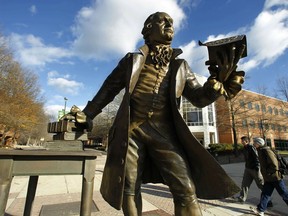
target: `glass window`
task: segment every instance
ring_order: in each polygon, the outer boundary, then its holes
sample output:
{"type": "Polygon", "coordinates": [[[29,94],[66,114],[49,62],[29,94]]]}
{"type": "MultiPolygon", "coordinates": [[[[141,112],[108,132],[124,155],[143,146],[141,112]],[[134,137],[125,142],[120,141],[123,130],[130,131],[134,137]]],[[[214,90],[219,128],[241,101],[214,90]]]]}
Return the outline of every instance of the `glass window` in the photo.
{"type": "Polygon", "coordinates": [[[249,122],[250,127],[255,128],[255,121],[254,120],[250,120],[250,124],[249,122]]]}
{"type": "Polygon", "coordinates": [[[245,127],[246,129],[247,125],[247,120],[245,119],[243,120],[242,121],[242,127],[245,127]]]}
{"type": "Polygon", "coordinates": [[[260,107],[259,104],[255,104],[255,109],[256,111],[260,111],[260,107]]]}
{"type": "Polygon", "coordinates": [[[274,108],[274,114],[277,115],[278,115],[278,109],[276,108],[274,108]]]}
{"type": "Polygon", "coordinates": [[[186,122],[187,125],[190,126],[198,126],[203,125],[203,118],[202,109],[200,108],[198,108],[192,105],[187,99],[183,98],[182,104],[183,108],[183,117],[186,122]]]}
{"type": "Polygon", "coordinates": [[[277,129],[279,132],[283,130],[282,129],[281,125],[277,125],[277,129]]]}
{"type": "Polygon", "coordinates": [[[265,113],[266,112],[266,108],[265,104],[262,104],[261,107],[263,113],[265,113]]]}
{"type": "Polygon", "coordinates": [[[248,104],[247,104],[249,109],[253,109],[253,107],[252,102],[248,102],[248,104]]]}
{"type": "Polygon", "coordinates": [[[268,111],[271,115],[272,113],[272,107],[270,105],[268,108],[268,111]]]}
{"type": "Polygon", "coordinates": [[[240,106],[243,108],[245,108],[245,102],[242,100],[240,100],[240,106]]]}
{"type": "Polygon", "coordinates": [[[210,126],[214,126],[213,110],[213,107],[211,103],[209,106],[208,104],[208,118],[209,124],[210,126]]]}

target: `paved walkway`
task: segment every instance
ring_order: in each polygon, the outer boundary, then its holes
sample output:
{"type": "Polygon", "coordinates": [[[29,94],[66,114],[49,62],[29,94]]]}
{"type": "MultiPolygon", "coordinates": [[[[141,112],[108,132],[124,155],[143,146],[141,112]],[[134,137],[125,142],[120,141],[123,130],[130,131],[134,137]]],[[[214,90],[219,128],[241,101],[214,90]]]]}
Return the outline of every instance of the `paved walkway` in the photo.
{"type": "MultiPolygon", "coordinates": [[[[62,216],[79,215],[81,192],[81,176],[40,176],[38,183],[36,195],[33,207],[33,216],[62,216]]],[[[249,199],[245,204],[235,203],[231,198],[220,200],[200,200],[203,216],[235,216],[252,215],[249,209],[250,206],[255,206],[259,200],[259,191],[254,182],[249,192],[249,199]]],[[[161,184],[148,184],[142,186],[143,206],[143,216],[169,216],[173,215],[173,204],[172,197],[167,187],[161,184]]],[[[95,174],[94,193],[93,198],[95,205],[92,210],[92,216],[123,216],[123,213],[112,208],[103,200],[99,191],[106,156],[103,155],[97,158],[97,162],[95,174]]],[[[5,216],[19,216],[23,215],[26,194],[28,181],[28,177],[14,177],[11,188],[5,216]]],[[[288,208],[275,190],[273,197],[274,208],[269,209],[265,215],[278,216],[288,215],[288,208]]],[[[227,173],[235,180],[238,185],[241,183],[244,165],[243,163],[224,165],[223,166],[227,173]]],[[[213,180],[210,181],[213,185],[213,180]]]]}

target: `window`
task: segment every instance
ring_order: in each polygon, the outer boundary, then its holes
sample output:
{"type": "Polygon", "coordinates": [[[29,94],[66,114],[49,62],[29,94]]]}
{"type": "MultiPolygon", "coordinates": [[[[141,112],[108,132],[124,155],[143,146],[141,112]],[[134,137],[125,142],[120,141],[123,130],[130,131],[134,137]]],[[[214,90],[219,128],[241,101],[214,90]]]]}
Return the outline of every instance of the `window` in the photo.
{"type": "Polygon", "coordinates": [[[263,103],[261,106],[261,108],[263,113],[267,112],[266,111],[266,107],[263,103]]]}
{"type": "Polygon", "coordinates": [[[208,104],[208,118],[209,124],[210,126],[214,126],[213,110],[213,107],[211,103],[209,106],[208,104]]]}
{"type": "Polygon", "coordinates": [[[274,108],[274,114],[277,115],[278,115],[278,109],[276,108],[274,108]]]}
{"type": "Polygon", "coordinates": [[[281,125],[277,125],[277,129],[280,133],[282,130],[282,129],[281,125]]]}
{"type": "Polygon", "coordinates": [[[255,121],[253,120],[251,120],[249,124],[251,126],[249,127],[255,128],[255,121]]]}
{"type": "Polygon", "coordinates": [[[247,126],[247,120],[245,119],[243,120],[242,121],[242,127],[246,128],[247,126]]]}
{"type": "Polygon", "coordinates": [[[270,105],[268,108],[268,111],[271,115],[272,113],[272,107],[270,105]]]}
{"type": "Polygon", "coordinates": [[[249,109],[253,109],[253,107],[252,102],[248,102],[248,107],[249,109]]]}
{"type": "Polygon", "coordinates": [[[245,102],[242,100],[240,100],[240,106],[243,108],[245,108],[245,102]]]}
{"type": "Polygon", "coordinates": [[[256,111],[260,111],[260,107],[259,104],[255,104],[255,109],[256,111]]]}
{"type": "Polygon", "coordinates": [[[200,108],[198,108],[192,105],[187,99],[183,98],[182,104],[183,106],[183,117],[185,121],[188,126],[199,126],[203,125],[203,120],[202,109],[200,108]]]}

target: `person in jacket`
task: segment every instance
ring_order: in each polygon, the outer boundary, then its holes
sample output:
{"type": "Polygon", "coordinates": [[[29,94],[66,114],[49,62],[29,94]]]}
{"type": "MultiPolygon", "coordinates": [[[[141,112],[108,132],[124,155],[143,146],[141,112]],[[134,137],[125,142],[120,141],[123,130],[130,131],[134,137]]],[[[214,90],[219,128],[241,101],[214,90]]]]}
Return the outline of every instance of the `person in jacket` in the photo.
{"type": "Polygon", "coordinates": [[[263,177],[260,171],[260,164],[258,156],[258,153],[255,147],[250,142],[250,138],[246,136],[242,136],[244,137],[241,137],[241,142],[243,146],[243,151],[245,162],[245,167],[243,177],[242,179],[241,190],[239,197],[237,198],[240,203],[244,203],[246,200],[248,196],[248,192],[251,185],[253,181],[254,180],[257,186],[260,190],[262,190],[264,182],[263,177]]]}
{"type": "Polygon", "coordinates": [[[241,57],[241,52],[236,54],[233,48],[215,62],[208,63],[211,75],[203,86],[199,84],[185,60],[176,57],[183,52],[179,49],[173,49],[171,45],[174,34],[173,20],[166,12],[156,12],[148,17],[144,24],[142,31],[145,43],[140,49],[140,52],[128,53],[118,64],[111,74],[107,77],[99,91],[83,110],[82,119],[78,117],[79,122],[90,122],[121,90],[125,89],[124,96],[112,126],[109,132],[107,157],[100,189],[103,198],[112,206],[117,209],[123,209],[124,215],[129,216],[142,215],[141,183],[163,183],[169,186],[175,205],[175,216],[191,215],[195,216],[202,215],[197,198],[212,199],[222,198],[231,196],[240,191],[237,186],[214,159],[190,132],[179,111],[181,95],[185,97],[194,105],[198,107],[204,107],[210,104],[223,95],[228,99],[234,97],[241,89],[241,85],[244,80],[244,72],[235,71],[236,65],[241,57]],[[216,80],[219,73],[230,74],[224,84],[216,80]]]}
{"type": "Polygon", "coordinates": [[[282,174],[279,170],[279,166],[278,161],[275,154],[271,149],[269,146],[265,146],[265,142],[264,139],[260,138],[254,138],[253,140],[253,144],[257,149],[258,150],[261,169],[262,174],[264,179],[264,184],[263,189],[261,195],[260,201],[256,208],[251,207],[251,210],[258,215],[263,216],[266,209],[267,209],[267,205],[271,197],[274,190],[275,188],[279,194],[287,205],[288,205],[288,191],[283,179],[283,175],[282,174]]]}

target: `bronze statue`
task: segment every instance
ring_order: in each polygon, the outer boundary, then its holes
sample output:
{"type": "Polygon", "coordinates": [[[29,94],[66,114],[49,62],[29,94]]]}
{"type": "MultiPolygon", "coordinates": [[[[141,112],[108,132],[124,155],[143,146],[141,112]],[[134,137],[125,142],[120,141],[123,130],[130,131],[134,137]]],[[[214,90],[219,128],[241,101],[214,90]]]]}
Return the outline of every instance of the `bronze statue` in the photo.
{"type": "Polygon", "coordinates": [[[98,92],[83,110],[87,121],[93,119],[124,88],[125,94],[112,127],[109,134],[107,158],[100,190],[104,199],[112,206],[117,209],[123,209],[125,216],[135,216],[142,214],[141,183],[163,183],[169,186],[175,205],[175,216],[191,215],[195,216],[202,215],[197,198],[209,199],[226,198],[236,193],[240,190],[221,167],[191,133],[178,110],[181,96],[185,96],[192,104],[198,107],[204,107],[210,104],[223,94],[228,99],[236,95],[241,89],[241,85],[244,80],[244,72],[235,72],[236,65],[245,49],[244,45],[236,54],[234,47],[221,54],[221,58],[209,63],[209,70],[211,75],[203,86],[199,84],[185,60],[176,57],[183,52],[179,49],[171,49],[171,43],[174,35],[173,20],[166,12],[156,12],[148,17],[144,24],[142,32],[146,44],[140,48],[140,52],[128,53],[119,63],[107,78],[98,92]],[[229,75],[225,82],[221,83],[217,79],[219,73],[229,75]]]}

